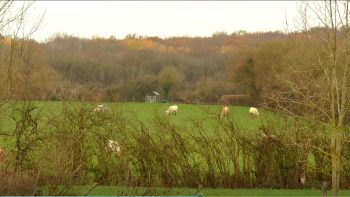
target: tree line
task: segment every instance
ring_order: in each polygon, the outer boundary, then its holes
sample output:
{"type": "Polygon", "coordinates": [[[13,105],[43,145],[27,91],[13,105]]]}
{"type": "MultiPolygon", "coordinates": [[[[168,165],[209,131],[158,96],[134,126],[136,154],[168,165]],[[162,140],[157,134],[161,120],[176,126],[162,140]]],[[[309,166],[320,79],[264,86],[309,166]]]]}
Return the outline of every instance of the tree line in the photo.
{"type": "Polygon", "coordinates": [[[256,103],[259,88],[267,83],[262,78],[269,68],[279,63],[275,58],[282,53],[281,47],[287,48],[285,42],[287,35],[280,32],[256,33],[237,32],[230,34],[223,32],[218,32],[209,37],[174,37],[162,39],[157,37],[143,37],[135,35],[129,35],[123,39],[107,38],[98,38],[84,39],[64,34],[58,34],[53,36],[44,43],[39,43],[34,40],[26,41],[25,45],[31,54],[33,66],[32,73],[37,77],[31,91],[34,99],[45,100],[62,100],[68,95],[73,97],[90,101],[144,101],[144,96],[155,91],[161,92],[162,98],[189,103],[217,103],[222,95],[248,94],[249,98],[242,103],[256,103]]]}

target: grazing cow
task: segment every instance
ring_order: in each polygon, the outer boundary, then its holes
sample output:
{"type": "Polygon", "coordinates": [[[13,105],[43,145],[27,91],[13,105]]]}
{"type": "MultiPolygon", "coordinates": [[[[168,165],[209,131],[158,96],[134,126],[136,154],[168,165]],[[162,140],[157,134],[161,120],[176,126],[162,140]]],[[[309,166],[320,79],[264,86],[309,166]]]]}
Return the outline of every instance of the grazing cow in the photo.
{"type": "Polygon", "coordinates": [[[109,140],[108,144],[108,148],[116,154],[119,155],[120,153],[121,152],[119,143],[117,141],[109,140]]]}
{"type": "Polygon", "coordinates": [[[92,111],[97,112],[105,112],[107,110],[107,106],[105,105],[99,105],[92,111]]]}
{"type": "Polygon", "coordinates": [[[176,115],[178,110],[178,106],[177,105],[174,105],[170,106],[166,112],[166,115],[172,115],[172,114],[176,115]]]}
{"type": "Polygon", "coordinates": [[[4,155],[5,149],[1,147],[0,148],[0,161],[1,163],[4,159],[4,155]]]}
{"type": "Polygon", "coordinates": [[[224,106],[220,114],[220,116],[221,118],[228,115],[229,111],[230,110],[228,106],[224,106]]]}
{"type": "Polygon", "coordinates": [[[249,113],[250,115],[258,117],[256,116],[259,116],[259,113],[257,108],[251,107],[250,106],[249,113]]]}

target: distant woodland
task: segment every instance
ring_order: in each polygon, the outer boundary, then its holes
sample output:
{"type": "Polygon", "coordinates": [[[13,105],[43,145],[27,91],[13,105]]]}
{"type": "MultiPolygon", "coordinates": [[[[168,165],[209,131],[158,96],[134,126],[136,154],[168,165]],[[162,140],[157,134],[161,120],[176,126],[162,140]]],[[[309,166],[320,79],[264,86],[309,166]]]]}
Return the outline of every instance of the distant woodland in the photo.
{"type": "Polygon", "coordinates": [[[177,102],[192,103],[254,104],[256,104],[262,99],[261,95],[279,86],[279,81],[275,77],[274,72],[282,72],[286,66],[292,62],[298,63],[298,59],[307,59],[307,51],[312,50],[304,41],[306,37],[301,33],[284,34],[280,32],[250,33],[239,31],[231,34],[220,32],[215,33],[210,37],[172,37],[164,39],[157,37],[145,37],[134,34],[127,35],[124,39],[94,37],[90,39],[86,39],[64,34],[58,34],[53,36],[44,43],[39,43],[33,40],[20,42],[5,38],[1,39],[4,44],[2,50],[10,52],[13,47],[22,47],[20,54],[12,54],[8,59],[1,62],[8,62],[2,66],[1,89],[3,99],[16,99],[55,100],[75,99],[89,101],[144,101],[145,95],[150,94],[154,91],[161,93],[161,98],[177,102]],[[14,83],[14,81],[25,81],[25,83],[14,83]],[[23,95],[23,90],[28,93],[23,95]]]}

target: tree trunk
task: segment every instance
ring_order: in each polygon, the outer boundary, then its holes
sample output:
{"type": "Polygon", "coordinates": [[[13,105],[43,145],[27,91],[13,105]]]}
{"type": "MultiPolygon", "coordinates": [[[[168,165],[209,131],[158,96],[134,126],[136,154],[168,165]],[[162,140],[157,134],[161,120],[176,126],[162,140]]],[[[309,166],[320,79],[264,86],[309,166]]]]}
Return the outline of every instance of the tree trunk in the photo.
{"type": "Polygon", "coordinates": [[[338,196],[339,186],[340,178],[341,160],[340,162],[341,156],[341,137],[342,129],[338,127],[335,127],[332,132],[331,143],[331,155],[332,175],[332,190],[333,196],[338,196]]]}

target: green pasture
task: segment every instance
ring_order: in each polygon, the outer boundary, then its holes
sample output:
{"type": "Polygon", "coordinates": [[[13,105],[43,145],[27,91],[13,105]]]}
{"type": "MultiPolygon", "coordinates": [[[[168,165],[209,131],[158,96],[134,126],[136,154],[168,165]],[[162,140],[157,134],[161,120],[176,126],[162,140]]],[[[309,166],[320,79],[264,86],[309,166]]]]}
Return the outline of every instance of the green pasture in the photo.
{"type": "MultiPolygon", "coordinates": [[[[211,122],[210,121],[212,118],[219,115],[223,106],[221,105],[207,105],[185,104],[178,104],[174,103],[179,107],[177,115],[170,116],[171,120],[172,121],[181,125],[186,124],[192,120],[199,120],[211,122]]],[[[157,104],[135,103],[125,103],[124,108],[128,111],[134,114],[141,120],[147,122],[152,120],[155,115],[166,116],[165,112],[171,104],[157,104]]],[[[254,118],[249,116],[249,108],[244,106],[230,106],[230,115],[226,118],[232,119],[239,123],[245,127],[254,129],[259,126],[260,118],[254,118]]],[[[209,126],[211,124],[206,124],[209,126]]]]}
{"type": "MultiPolygon", "coordinates": [[[[208,131],[215,131],[210,127],[214,127],[215,118],[219,118],[219,115],[223,106],[221,105],[209,105],[181,104],[175,103],[179,108],[177,115],[167,117],[165,112],[169,106],[174,104],[164,103],[156,103],[152,104],[146,103],[135,103],[89,102],[87,103],[71,103],[73,107],[83,106],[92,110],[99,104],[104,104],[108,106],[108,111],[116,110],[120,110],[124,117],[128,120],[139,120],[151,127],[154,120],[157,116],[166,117],[173,123],[180,126],[191,126],[191,121],[195,120],[200,121],[208,128],[208,131]]],[[[293,190],[283,189],[278,190],[274,189],[214,189],[206,188],[201,191],[206,196],[321,196],[322,192],[318,189],[293,190]]],[[[141,187],[135,188],[116,186],[98,186],[88,194],[93,196],[114,195],[143,195],[149,192],[149,195],[194,195],[197,189],[191,188],[143,188],[141,187]]],[[[251,117],[249,114],[249,107],[245,106],[230,106],[230,115],[221,119],[222,121],[233,120],[240,128],[250,132],[258,132],[260,125],[270,118],[278,119],[278,115],[259,109],[260,117],[251,117]]],[[[35,104],[37,107],[34,112],[40,116],[39,127],[45,131],[45,122],[53,115],[60,112],[63,106],[63,102],[41,101],[36,101],[35,104]]],[[[14,121],[9,117],[12,109],[4,107],[1,113],[0,126],[1,131],[12,131],[15,125],[14,121]]],[[[0,145],[9,146],[12,140],[8,140],[12,137],[0,136],[0,145]]],[[[77,189],[78,194],[83,195],[89,188],[89,186],[82,186],[77,189]]],[[[350,191],[341,191],[340,195],[350,196],[350,191]]]]}
{"type": "MultiPolygon", "coordinates": [[[[209,135],[218,131],[214,127],[216,121],[222,109],[223,105],[206,105],[170,103],[148,103],[126,102],[89,102],[83,103],[75,102],[67,103],[69,107],[73,107],[77,110],[83,107],[92,111],[98,104],[105,104],[108,108],[107,113],[113,110],[120,110],[123,116],[128,120],[137,120],[142,122],[147,125],[152,132],[152,124],[157,116],[168,118],[170,122],[178,126],[185,127],[189,127],[193,125],[193,120],[200,121],[207,131],[209,135]],[[166,116],[165,112],[170,105],[178,105],[178,111],[177,115],[166,116]]],[[[239,129],[245,129],[251,132],[257,132],[259,127],[266,117],[270,116],[274,118],[274,114],[260,110],[260,117],[251,117],[249,114],[249,107],[243,106],[230,106],[230,112],[228,116],[221,119],[223,121],[232,120],[239,125],[239,129]]],[[[34,103],[37,108],[32,112],[40,116],[38,127],[44,132],[50,132],[50,129],[45,127],[47,123],[52,116],[58,113],[62,110],[64,103],[57,101],[35,101],[34,103]]],[[[11,118],[12,108],[3,106],[2,116],[0,118],[0,130],[10,133],[15,129],[15,123],[11,118]]],[[[13,147],[14,139],[10,136],[0,136],[0,145],[6,147],[13,147]]],[[[100,115],[97,111],[95,115],[100,115]]]]}
{"type": "MultiPolygon", "coordinates": [[[[104,104],[108,106],[108,110],[112,110],[117,108],[122,110],[123,115],[128,119],[133,119],[141,121],[147,124],[151,122],[156,116],[162,116],[166,117],[166,109],[173,104],[165,103],[116,103],[108,102],[104,103],[90,102],[85,105],[92,109],[99,104],[104,104]]],[[[207,105],[185,104],[181,104],[173,103],[179,106],[178,114],[176,115],[169,116],[170,121],[181,126],[189,125],[190,122],[194,120],[200,120],[203,124],[209,128],[212,126],[211,122],[213,118],[218,117],[223,106],[221,105],[207,105]]],[[[230,112],[228,117],[224,117],[223,120],[228,119],[234,120],[239,125],[243,128],[255,130],[259,127],[263,118],[271,114],[260,109],[261,117],[249,117],[249,107],[243,106],[230,106],[230,112]]],[[[44,101],[36,101],[35,104],[38,108],[34,110],[35,114],[39,113],[41,122],[44,123],[52,115],[59,112],[62,107],[62,102],[44,101]]],[[[12,131],[14,128],[14,121],[8,116],[11,112],[11,109],[4,107],[6,110],[2,111],[2,115],[0,122],[0,129],[7,131],[12,131]]],[[[70,103],[74,105],[79,103],[70,103]]]]}
{"type": "MultiPolygon", "coordinates": [[[[148,103],[126,102],[88,102],[84,103],[78,102],[67,103],[69,107],[73,107],[77,110],[83,107],[92,111],[98,104],[105,104],[108,108],[107,113],[113,110],[120,110],[123,116],[128,120],[137,120],[142,122],[147,125],[152,132],[152,124],[157,116],[168,118],[170,122],[178,126],[182,126],[184,127],[193,125],[193,120],[200,121],[207,130],[209,135],[217,131],[214,127],[217,118],[218,119],[223,106],[224,105],[206,105],[170,103],[148,103]],[[179,106],[177,115],[166,116],[165,112],[171,104],[179,106]]],[[[268,118],[278,118],[275,114],[259,109],[260,115],[259,117],[251,117],[249,114],[249,107],[245,106],[230,106],[230,111],[228,116],[220,119],[223,121],[233,120],[240,128],[249,131],[251,135],[259,131],[259,126],[268,118]]],[[[39,119],[38,128],[45,132],[50,132],[49,128],[46,128],[46,124],[52,116],[58,113],[62,110],[64,103],[59,101],[35,101],[34,104],[37,107],[32,114],[38,114],[40,118],[39,119]]],[[[2,108],[4,109],[0,118],[0,130],[10,133],[15,129],[15,123],[11,118],[11,113],[12,109],[5,104],[2,108]]],[[[0,136],[0,145],[6,147],[13,147],[14,139],[10,136],[0,136]]],[[[99,112],[95,112],[98,117],[99,112]]]]}
{"type": "MultiPolygon", "coordinates": [[[[129,195],[134,196],[151,195],[158,196],[162,195],[169,196],[194,196],[196,193],[196,188],[155,188],[133,187],[107,186],[98,186],[92,190],[88,195],[95,196],[108,196],[112,195],[117,196],[125,196],[129,195]]],[[[321,189],[257,189],[242,189],[208,188],[204,188],[199,192],[206,196],[322,196],[322,192],[321,189]]],[[[79,194],[83,194],[89,190],[89,186],[83,186],[76,189],[79,194]]],[[[350,190],[341,190],[339,193],[340,196],[350,196],[350,190]]],[[[327,191],[327,193],[330,197],[332,195],[331,191],[327,191]]]]}

